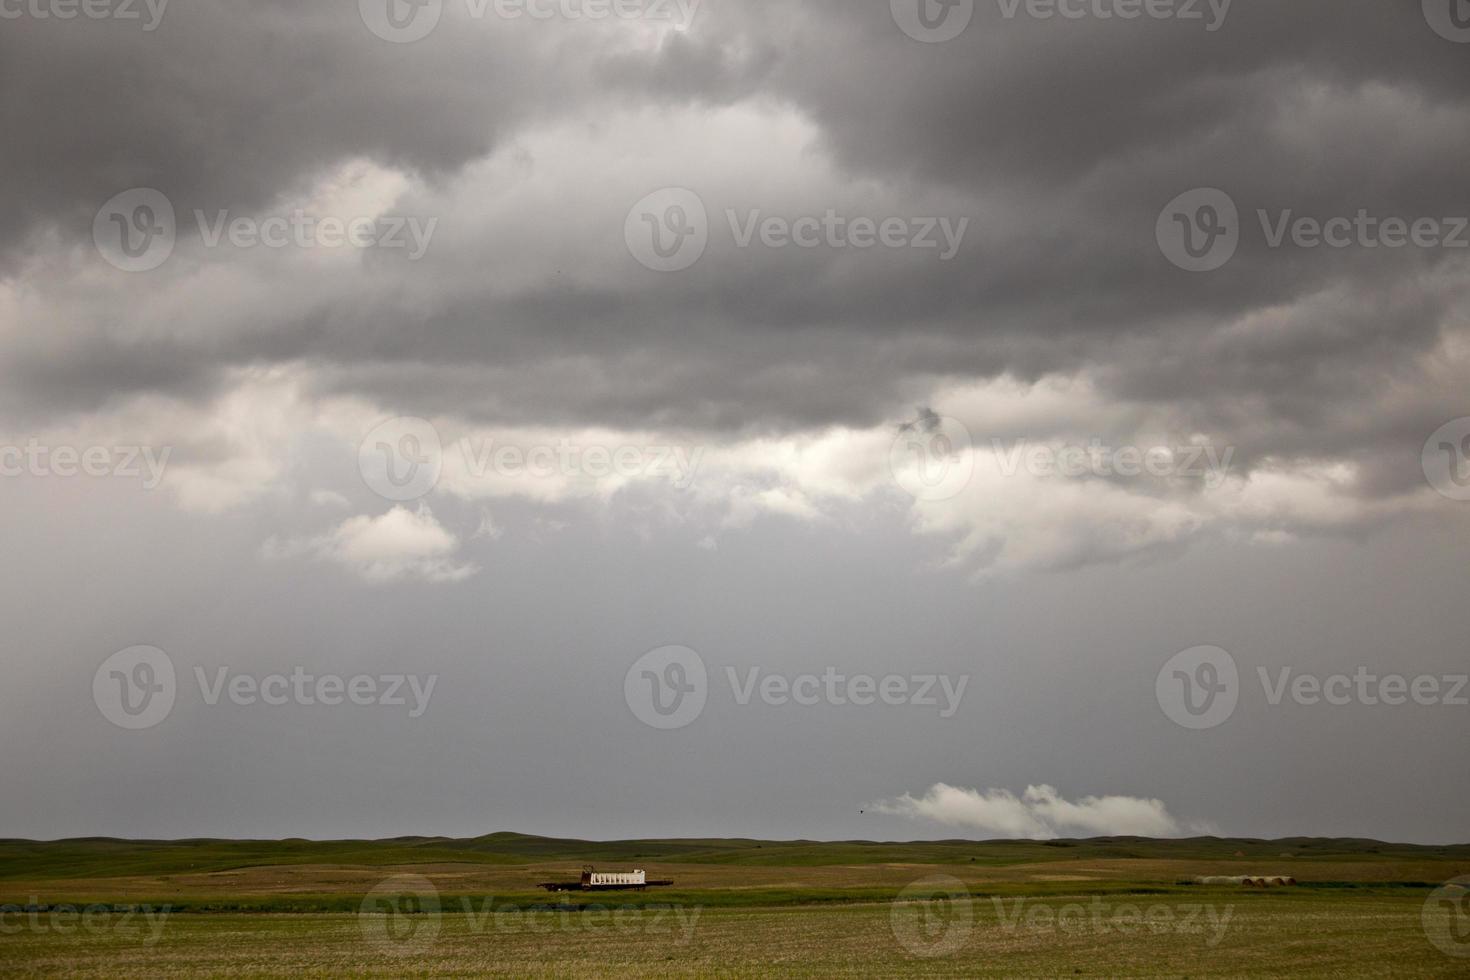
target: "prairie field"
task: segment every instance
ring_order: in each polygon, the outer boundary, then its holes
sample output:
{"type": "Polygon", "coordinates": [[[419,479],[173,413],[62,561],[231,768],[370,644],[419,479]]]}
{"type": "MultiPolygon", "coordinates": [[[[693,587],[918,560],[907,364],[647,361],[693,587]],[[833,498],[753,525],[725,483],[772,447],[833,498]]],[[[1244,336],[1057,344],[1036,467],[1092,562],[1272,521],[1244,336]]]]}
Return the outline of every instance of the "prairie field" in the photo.
{"type": "Polygon", "coordinates": [[[1470,848],[1408,847],[1357,841],[1159,841],[1119,838],[1071,842],[948,842],[903,844],[724,841],[577,842],[495,834],[475,841],[299,842],[0,842],[0,974],[23,976],[567,976],[572,975],[667,976],[1470,976],[1470,949],[1459,920],[1461,901],[1444,902],[1443,883],[1470,873],[1470,848]],[[582,863],[642,869],[675,885],[641,892],[547,894],[536,883],[574,879],[582,863]],[[1197,875],[1290,874],[1298,885],[1270,889],[1190,884],[1197,875]]]}

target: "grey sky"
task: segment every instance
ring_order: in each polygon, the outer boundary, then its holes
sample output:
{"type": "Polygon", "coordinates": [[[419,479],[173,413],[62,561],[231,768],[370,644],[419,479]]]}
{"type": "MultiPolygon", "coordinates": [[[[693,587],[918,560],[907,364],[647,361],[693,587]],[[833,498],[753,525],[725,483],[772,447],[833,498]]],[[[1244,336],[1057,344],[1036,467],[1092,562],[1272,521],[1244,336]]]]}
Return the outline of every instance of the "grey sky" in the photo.
{"type": "Polygon", "coordinates": [[[1104,0],[1043,20],[1008,2],[978,0],[966,30],[938,44],[905,35],[903,2],[701,3],[691,20],[503,17],[451,0],[428,37],[399,44],[368,29],[373,1],[318,9],[208,1],[166,7],[155,31],[121,19],[0,18],[0,399],[0,485],[7,679],[0,692],[0,836],[375,836],[515,830],[586,836],[1000,837],[984,822],[944,823],[892,803],[936,786],[1161,802],[1178,833],[1351,835],[1438,842],[1467,840],[1464,704],[1272,703],[1257,672],[1451,679],[1470,670],[1463,624],[1470,503],[1463,492],[1470,414],[1469,52],[1432,1],[1195,4],[1206,19],[1099,18],[1104,0]],[[439,678],[421,717],[393,705],[207,704],[194,669],[255,677],[292,673],[439,678]],[[969,678],[952,716],[921,705],[738,702],[727,673],[969,678]],[[176,704],[158,725],[131,732],[109,722],[92,691],[102,661],[139,644],[162,649],[177,669],[176,704]],[[1196,731],[1171,722],[1155,686],[1166,660],[1201,645],[1225,649],[1239,666],[1238,707],[1218,726],[1196,731]],[[708,667],[707,705],[686,728],[658,731],[624,697],[630,666],[668,645],[691,647],[708,667]],[[300,212],[384,229],[395,215],[421,222],[423,252],[305,242],[267,248],[210,232],[300,212]],[[1170,199],[1209,187],[1238,209],[1236,252],[1212,271],[1184,272],[1165,237],[1170,199]],[[109,200],[148,187],[172,206],[177,242],[156,269],[123,272],[106,242],[109,200]],[[647,268],[638,203],[668,187],[703,209],[704,252],[680,272],[647,268]],[[156,488],[143,475],[67,476],[56,447],[167,450],[156,488]],[[434,485],[395,497],[372,472],[378,450],[419,453],[428,431],[434,485]],[[632,453],[617,475],[565,453],[544,474],[490,462],[505,448],[632,453]],[[855,219],[932,231],[940,247],[854,246],[855,219]],[[1383,244],[1384,220],[1430,221],[1440,243],[1383,244]],[[1167,471],[1125,473],[1127,451],[1165,450],[1167,471]],[[1313,243],[1298,218],[1348,229],[1346,245],[1313,243]],[[1107,466],[1057,472],[1075,447],[1102,452],[1107,466]],[[914,460],[941,433],[955,456],[914,460]],[[792,244],[803,217],[820,243],[792,244]]]}

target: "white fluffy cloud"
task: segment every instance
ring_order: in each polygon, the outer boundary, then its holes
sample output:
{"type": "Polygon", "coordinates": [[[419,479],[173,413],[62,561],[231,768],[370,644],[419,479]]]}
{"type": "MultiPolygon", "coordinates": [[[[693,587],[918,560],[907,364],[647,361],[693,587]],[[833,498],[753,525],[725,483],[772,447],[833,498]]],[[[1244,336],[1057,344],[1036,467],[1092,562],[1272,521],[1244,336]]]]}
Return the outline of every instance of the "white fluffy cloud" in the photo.
{"type": "Polygon", "coordinates": [[[399,506],[380,516],[359,515],[350,518],[325,535],[282,542],[274,538],[265,543],[265,555],[270,558],[285,558],[304,555],[339,564],[370,583],[389,583],[410,580],[440,583],[461,581],[475,574],[479,567],[456,557],[460,544],[458,538],[440,524],[425,506],[414,512],[399,506]]]}
{"type": "Polygon", "coordinates": [[[871,804],[869,808],[878,812],[917,819],[926,819],[1003,838],[1030,839],[1053,839],[1064,836],[1134,836],[1167,837],[1180,835],[1180,825],[1159,800],[1120,796],[1088,796],[1074,802],[1063,799],[1055,788],[1047,785],[1029,786],[1020,797],[1006,789],[975,790],[937,783],[919,798],[908,794],[871,804]]]}
{"type": "MultiPolygon", "coordinates": [[[[638,495],[667,524],[696,530],[710,547],[764,519],[839,526],[855,509],[891,515],[938,544],[954,568],[979,574],[1062,570],[1168,554],[1205,540],[1278,545],[1306,535],[1347,532],[1441,503],[1427,486],[1394,495],[1364,492],[1364,475],[1354,461],[1290,457],[1242,459],[1235,448],[1156,407],[1104,398],[1086,375],[1023,384],[1012,379],[935,390],[930,400],[936,415],[959,421],[969,432],[954,461],[970,476],[945,500],[916,500],[901,489],[897,467],[927,464],[894,452],[899,426],[843,427],[773,436],[719,438],[690,432],[547,426],[488,428],[448,416],[432,419],[441,436],[442,476],[430,501],[445,498],[461,523],[442,526],[426,512],[393,511],[378,518],[356,518],[319,537],[270,542],[266,554],[309,553],[352,568],[373,583],[409,578],[451,582],[474,572],[452,557],[461,539],[496,538],[507,526],[464,519],[462,505],[513,499],[537,507],[609,508],[623,495],[638,495]],[[1108,467],[1132,451],[1136,475],[1059,472],[1058,460],[1096,443],[1106,448],[1108,467]],[[1139,453],[1174,452],[1164,474],[1136,471],[1139,453]],[[499,467],[500,450],[513,450],[514,467],[499,467]],[[1051,469],[1039,470],[1029,461],[1038,451],[1051,469]],[[1192,446],[1206,451],[1189,460],[1192,446]]],[[[393,413],[387,405],[316,392],[309,367],[240,372],[202,413],[175,399],[145,394],[102,413],[67,420],[38,435],[48,445],[117,445],[132,437],[167,457],[158,482],[186,510],[215,513],[303,498],[319,508],[346,506],[363,492],[356,451],[364,433],[393,413]]]]}

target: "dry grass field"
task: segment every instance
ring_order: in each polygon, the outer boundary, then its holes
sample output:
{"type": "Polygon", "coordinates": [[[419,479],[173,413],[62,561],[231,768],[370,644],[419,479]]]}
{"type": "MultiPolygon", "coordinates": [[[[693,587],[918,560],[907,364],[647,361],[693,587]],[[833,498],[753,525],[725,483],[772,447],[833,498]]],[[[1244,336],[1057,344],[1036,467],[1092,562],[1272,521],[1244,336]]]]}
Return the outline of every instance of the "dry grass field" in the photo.
{"type": "Polygon", "coordinates": [[[1470,928],[1464,945],[1426,932],[1425,905],[1441,883],[1470,872],[1465,848],[1402,848],[1363,842],[1096,841],[1046,845],[1011,842],[894,845],[733,842],[638,842],[587,844],[506,837],[487,848],[468,842],[349,844],[190,842],[168,844],[0,842],[0,974],[24,976],[569,976],[573,975],[674,976],[1470,976],[1470,928]],[[581,857],[609,868],[639,866],[676,886],[644,892],[549,896],[534,884],[575,874],[581,857]],[[1267,890],[1186,884],[1198,874],[1290,873],[1300,886],[1267,890]]]}

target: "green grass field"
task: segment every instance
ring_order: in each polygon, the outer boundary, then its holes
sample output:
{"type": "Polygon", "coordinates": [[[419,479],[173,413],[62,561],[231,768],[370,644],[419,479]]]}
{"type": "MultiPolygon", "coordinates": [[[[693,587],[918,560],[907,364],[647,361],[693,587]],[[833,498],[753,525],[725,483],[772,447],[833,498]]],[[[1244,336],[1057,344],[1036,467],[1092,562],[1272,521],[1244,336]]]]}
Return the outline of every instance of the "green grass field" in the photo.
{"type": "Polygon", "coordinates": [[[1125,838],[1056,842],[821,843],[704,840],[590,843],[498,834],[473,840],[410,839],[376,842],[248,842],[0,841],[0,973],[10,975],[175,976],[216,975],[293,976],[647,975],[694,976],[830,975],[1007,976],[1470,976],[1470,899],[1436,888],[1470,872],[1470,847],[1420,847],[1353,840],[1148,840],[1125,838]],[[550,896],[534,885],[575,875],[584,862],[615,870],[638,866],[676,886],[644,892],[550,896]],[[1269,889],[1187,884],[1197,875],[1292,874],[1299,886],[1269,889]]]}

